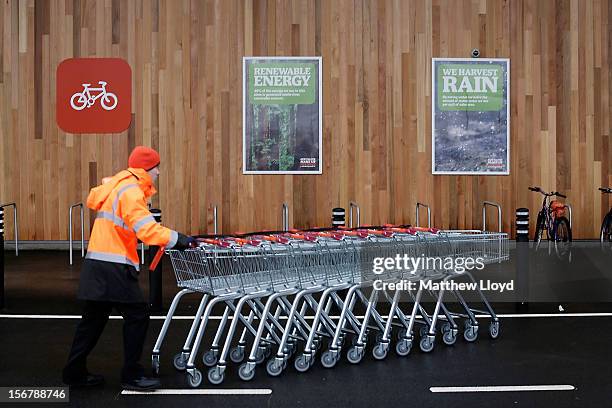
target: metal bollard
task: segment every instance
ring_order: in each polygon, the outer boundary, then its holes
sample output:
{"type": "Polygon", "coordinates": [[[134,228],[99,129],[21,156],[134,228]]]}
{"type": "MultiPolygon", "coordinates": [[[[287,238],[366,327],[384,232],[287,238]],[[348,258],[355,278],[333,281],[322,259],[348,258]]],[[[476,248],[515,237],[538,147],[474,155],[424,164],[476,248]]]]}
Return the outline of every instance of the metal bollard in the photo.
{"type": "Polygon", "coordinates": [[[0,309],[4,308],[5,301],[4,278],[4,208],[0,206],[0,309]]]}
{"type": "MultiPolygon", "coordinates": [[[[162,262],[159,262],[156,266],[154,270],[149,270],[149,304],[151,311],[158,312],[162,310],[162,262]]],[[[149,264],[151,263],[159,249],[159,247],[150,245],[148,251],[148,258],[149,264]]],[[[161,223],[161,209],[150,209],[151,213],[157,223],[161,223]]]]}

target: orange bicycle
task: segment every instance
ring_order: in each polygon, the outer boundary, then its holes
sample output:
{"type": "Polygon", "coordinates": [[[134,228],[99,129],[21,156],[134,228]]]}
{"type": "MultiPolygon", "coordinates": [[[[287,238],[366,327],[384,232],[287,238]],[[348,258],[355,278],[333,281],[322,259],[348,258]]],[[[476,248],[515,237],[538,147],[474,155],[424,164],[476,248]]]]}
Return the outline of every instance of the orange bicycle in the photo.
{"type": "Polygon", "coordinates": [[[545,231],[549,243],[553,243],[556,252],[559,257],[571,255],[571,249],[572,233],[569,221],[565,216],[566,205],[556,200],[550,200],[550,197],[556,196],[557,197],[566,198],[566,196],[558,192],[545,192],[539,187],[529,187],[530,191],[541,193],[544,197],[541,210],[538,213],[534,238],[536,244],[535,248],[538,249],[545,231]]]}

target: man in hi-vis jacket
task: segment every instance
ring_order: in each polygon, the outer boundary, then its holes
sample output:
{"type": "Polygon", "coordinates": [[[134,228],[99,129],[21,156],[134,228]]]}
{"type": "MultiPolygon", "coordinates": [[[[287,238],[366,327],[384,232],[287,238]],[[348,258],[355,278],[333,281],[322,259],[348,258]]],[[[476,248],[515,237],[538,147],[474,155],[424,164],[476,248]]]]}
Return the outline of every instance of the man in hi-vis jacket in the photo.
{"type": "Polygon", "coordinates": [[[86,205],[97,213],[91,234],[86,257],[83,263],[78,294],[79,299],[85,300],[84,312],[78,325],[68,360],[63,372],[63,382],[73,386],[90,386],[105,383],[102,376],[89,373],[86,364],[87,357],[95,346],[114,307],[124,318],[123,334],[124,363],[121,375],[122,386],[127,389],[144,390],[157,388],[161,385],[158,379],[144,376],[144,369],[139,363],[149,322],[148,308],[138,283],[139,261],[137,246],[138,239],[149,245],[181,249],[189,247],[195,243],[194,239],[162,226],[155,221],[147,206],[147,199],[156,193],[153,184],[159,174],[160,157],[156,150],[139,145],[131,153],[128,160],[129,168],[105,179],[103,184],[90,190],[86,205]]]}

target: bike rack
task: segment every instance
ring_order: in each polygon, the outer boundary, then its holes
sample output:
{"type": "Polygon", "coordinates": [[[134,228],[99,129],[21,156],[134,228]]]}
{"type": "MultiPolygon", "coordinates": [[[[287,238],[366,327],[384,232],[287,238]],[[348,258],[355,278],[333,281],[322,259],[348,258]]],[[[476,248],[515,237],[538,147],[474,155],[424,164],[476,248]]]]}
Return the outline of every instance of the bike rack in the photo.
{"type": "Polygon", "coordinates": [[[419,207],[423,207],[427,209],[427,227],[431,229],[431,211],[429,206],[425,204],[418,202],[416,204],[416,227],[419,227],[419,207]]]}
{"type": "Polygon", "coordinates": [[[283,203],[282,206],[282,227],[283,231],[288,231],[289,229],[289,212],[287,203],[283,203]]]}
{"type": "Polygon", "coordinates": [[[357,209],[356,210],[356,217],[357,225],[355,226],[359,227],[361,225],[360,220],[360,209],[359,205],[355,202],[350,200],[349,205],[349,227],[353,229],[353,208],[357,209]]]}
{"type": "Polygon", "coordinates": [[[498,217],[498,231],[502,233],[502,212],[501,205],[495,202],[489,201],[485,201],[483,202],[482,211],[482,230],[486,232],[486,212],[487,206],[497,207],[498,217]]]}
{"type": "Polygon", "coordinates": [[[213,221],[214,231],[214,235],[217,235],[218,233],[218,210],[217,205],[214,205],[213,208],[213,221]]]}
{"type": "Polygon", "coordinates": [[[69,209],[69,262],[71,266],[73,263],[73,219],[72,212],[75,207],[80,207],[81,232],[81,254],[83,258],[85,256],[84,249],[84,207],[82,202],[71,205],[69,209]]]}
{"type": "Polygon", "coordinates": [[[0,208],[11,207],[13,208],[13,226],[14,230],[15,246],[15,253],[17,257],[18,255],[18,246],[19,242],[18,235],[18,220],[17,207],[15,202],[10,202],[12,203],[8,203],[0,205],[0,208]]]}
{"type": "Polygon", "coordinates": [[[571,205],[566,203],[565,206],[568,210],[569,224],[570,230],[572,227],[572,207],[571,205]]]}

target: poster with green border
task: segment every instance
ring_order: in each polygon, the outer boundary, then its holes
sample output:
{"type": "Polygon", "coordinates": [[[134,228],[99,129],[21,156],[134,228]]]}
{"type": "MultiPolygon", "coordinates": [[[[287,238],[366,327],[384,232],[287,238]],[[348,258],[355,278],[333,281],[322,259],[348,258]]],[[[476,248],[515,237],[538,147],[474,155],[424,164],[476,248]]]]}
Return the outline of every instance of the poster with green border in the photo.
{"type": "Polygon", "coordinates": [[[321,57],[243,57],[243,174],[322,174],[322,74],[321,57]]]}
{"type": "Polygon", "coordinates": [[[441,58],[432,58],[432,174],[508,175],[510,166],[510,125],[509,100],[510,63],[509,59],[441,58]]]}

